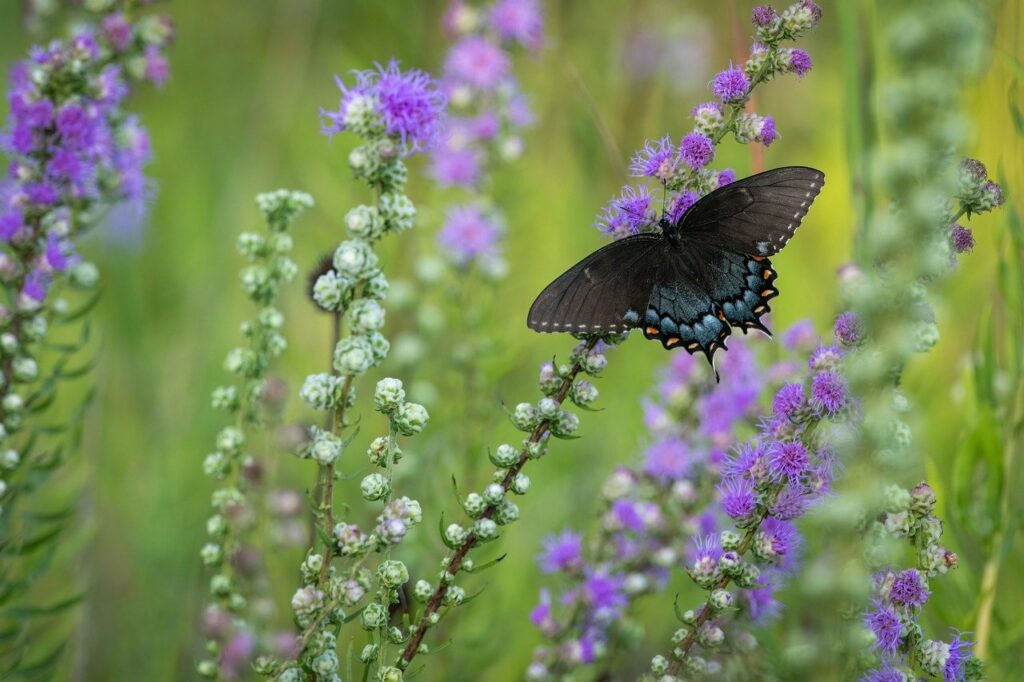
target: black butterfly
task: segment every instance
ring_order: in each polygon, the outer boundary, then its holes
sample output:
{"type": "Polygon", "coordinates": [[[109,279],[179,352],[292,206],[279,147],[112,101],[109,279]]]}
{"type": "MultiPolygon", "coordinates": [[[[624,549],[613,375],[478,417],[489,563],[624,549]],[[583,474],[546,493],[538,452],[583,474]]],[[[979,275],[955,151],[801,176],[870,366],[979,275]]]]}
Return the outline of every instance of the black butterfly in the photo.
{"type": "Polygon", "coordinates": [[[723,347],[732,327],[770,332],[759,319],[771,310],[767,301],[779,294],[773,285],[777,275],[767,257],[779,252],[793,235],[824,183],[824,173],[808,167],[782,167],[752,176],[717,189],[695,203],[675,225],[662,217],[661,234],[647,233],[627,237],[599,249],[568,270],[543,290],[529,310],[528,327],[540,332],[611,333],[641,327],[648,339],[658,338],[666,349],[681,347],[692,353],[702,351],[713,366],[714,351],[723,347]]]}

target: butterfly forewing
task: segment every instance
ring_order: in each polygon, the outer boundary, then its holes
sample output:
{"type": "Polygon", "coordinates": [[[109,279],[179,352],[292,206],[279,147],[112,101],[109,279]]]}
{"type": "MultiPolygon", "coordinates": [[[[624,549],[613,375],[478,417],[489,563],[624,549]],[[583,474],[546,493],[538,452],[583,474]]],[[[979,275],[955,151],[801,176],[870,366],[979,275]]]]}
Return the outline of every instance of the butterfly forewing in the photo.
{"type": "Polygon", "coordinates": [[[795,166],[774,169],[736,181],[714,191],[696,203],[672,229],[685,239],[691,237],[736,253],[769,256],[780,251],[796,231],[824,183],[824,173],[811,168],[795,166]]]}
{"type": "Polygon", "coordinates": [[[646,308],[657,272],[664,241],[660,235],[643,234],[629,237],[609,244],[579,262],[545,288],[532,305],[528,315],[528,327],[540,332],[560,332],[605,333],[622,331],[635,326],[646,308]]]}

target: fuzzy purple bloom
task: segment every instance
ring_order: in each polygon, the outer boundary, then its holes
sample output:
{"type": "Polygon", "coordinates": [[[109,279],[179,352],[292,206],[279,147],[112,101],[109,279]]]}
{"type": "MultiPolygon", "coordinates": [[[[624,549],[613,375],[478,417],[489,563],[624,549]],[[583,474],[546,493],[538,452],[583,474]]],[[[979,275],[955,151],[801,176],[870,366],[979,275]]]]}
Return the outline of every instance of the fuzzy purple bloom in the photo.
{"type": "Polygon", "coordinates": [[[777,417],[784,417],[789,418],[803,406],[805,397],[803,384],[790,383],[782,386],[773,397],[772,406],[773,415],[777,417]]]}
{"type": "Polygon", "coordinates": [[[973,233],[969,228],[959,224],[954,224],[951,228],[949,234],[949,242],[952,249],[956,254],[961,254],[972,250],[975,244],[973,233]]]}
{"type": "Polygon", "coordinates": [[[973,643],[964,639],[962,633],[956,632],[950,644],[949,656],[946,661],[943,670],[943,678],[945,682],[963,682],[966,677],[966,663],[972,657],[971,650],[973,643]]]}
{"type": "Polygon", "coordinates": [[[697,170],[707,165],[712,159],[714,155],[714,146],[711,140],[700,133],[692,132],[682,138],[679,149],[680,156],[687,165],[692,169],[697,170]]]}
{"type": "Polygon", "coordinates": [[[508,55],[499,47],[482,37],[470,36],[461,40],[453,46],[449,53],[444,66],[445,77],[457,84],[465,84],[484,91],[494,90],[509,75],[510,63],[508,55]]]}
{"type": "Polygon", "coordinates": [[[676,438],[666,438],[653,443],[647,450],[643,469],[645,474],[659,480],[667,482],[683,478],[690,471],[692,460],[687,445],[683,440],[676,438]]]}
{"type": "Polygon", "coordinates": [[[808,362],[808,366],[812,369],[818,370],[823,369],[830,369],[838,367],[842,360],[843,352],[840,347],[833,345],[823,345],[813,351],[810,356],[808,362]]]}
{"type": "Polygon", "coordinates": [[[543,44],[543,30],[544,26],[543,17],[537,0],[498,0],[490,11],[490,24],[495,31],[502,39],[516,41],[528,49],[537,51],[543,44]]]}
{"type": "Polygon", "coordinates": [[[723,187],[736,181],[736,174],[734,170],[730,168],[726,168],[719,172],[717,179],[717,187],[723,187]]]}
{"type": "Polygon", "coordinates": [[[458,186],[463,187],[472,187],[479,181],[481,170],[481,153],[475,148],[452,148],[448,146],[444,146],[435,150],[431,155],[431,174],[440,187],[458,186]]]}
{"type": "Polygon", "coordinates": [[[532,610],[529,618],[531,623],[543,632],[552,630],[556,625],[551,614],[551,606],[552,604],[550,591],[546,589],[542,589],[540,593],[540,599],[538,605],[532,610]]]}
{"type": "Polygon", "coordinates": [[[128,46],[131,40],[133,31],[132,27],[130,23],[122,13],[109,15],[104,18],[101,24],[101,31],[102,35],[111,45],[117,51],[124,51],[128,46]]]}
{"type": "Polygon", "coordinates": [[[446,220],[437,237],[438,245],[460,264],[466,264],[478,258],[495,252],[501,233],[501,227],[475,206],[453,206],[448,210],[446,220]]]}
{"type": "Polygon", "coordinates": [[[876,640],[874,645],[884,652],[890,654],[895,653],[900,643],[901,623],[899,615],[894,609],[877,601],[873,610],[866,613],[864,617],[864,625],[874,633],[876,640]]]}
{"type": "Polygon", "coordinates": [[[789,350],[800,351],[805,351],[810,350],[818,344],[819,338],[814,328],[813,323],[808,320],[800,320],[787,329],[782,335],[782,342],[789,350]]]}
{"type": "Polygon", "coordinates": [[[898,606],[907,609],[922,607],[927,601],[930,594],[925,579],[916,569],[907,569],[896,574],[889,589],[889,599],[898,606]]]}
{"type": "Polygon", "coordinates": [[[731,67],[722,71],[715,76],[712,87],[714,95],[721,100],[728,103],[739,101],[745,98],[750,85],[749,81],[743,70],[737,67],[731,67]]]}
{"type": "Polygon", "coordinates": [[[781,604],[775,598],[776,588],[769,583],[760,582],[751,589],[742,591],[746,607],[749,612],[751,622],[760,625],[775,619],[780,614],[781,604]]]}
{"type": "Polygon", "coordinates": [[[590,605],[594,612],[594,617],[600,620],[615,618],[628,603],[628,599],[624,591],[625,579],[617,574],[612,574],[605,568],[585,569],[585,579],[582,585],[582,596],[586,603],[590,605]]]}
{"type": "Polygon", "coordinates": [[[637,233],[643,229],[654,224],[655,220],[655,214],[652,208],[652,198],[646,187],[642,185],[637,188],[630,186],[624,186],[621,195],[611,200],[606,208],[599,218],[596,226],[604,233],[614,238],[619,238],[637,233]]]}
{"type": "Polygon", "coordinates": [[[799,518],[805,514],[811,502],[807,495],[804,494],[800,491],[790,487],[783,490],[772,504],[770,511],[771,515],[780,520],[791,520],[799,518]]]}
{"type": "Polygon", "coordinates": [[[755,26],[765,28],[771,26],[777,20],[778,16],[775,10],[770,6],[764,5],[754,7],[752,14],[752,21],[755,26]]]}
{"type": "Polygon", "coordinates": [[[870,671],[860,678],[860,682],[904,682],[904,675],[896,669],[887,664],[881,668],[870,671]]]}
{"type": "Polygon", "coordinates": [[[670,137],[665,136],[653,143],[647,141],[642,149],[635,153],[630,166],[630,175],[634,177],[654,177],[664,183],[671,179],[675,174],[678,168],[679,160],[670,137]]]}
{"type": "Polygon", "coordinates": [[[612,504],[612,514],[620,526],[625,529],[637,533],[641,533],[645,528],[644,520],[637,507],[637,503],[631,500],[619,499],[612,504]]]}
{"type": "Polygon", "coordinates": [[[760,531],[775,554],[785,559],[790,558],[800,545],[800,537],[794,525],[790,522],[769,517],[761,524],[760,531]]]}
{"type": "Polygon", "coordinates": [[[773,117],[766,116],[762,118],[758,136],[759,141],[767,148],[779,137],[773,117]]]}
{"type": "Polygon", "coordinates": [[[721,497],[722,510],[730,517],[737,520],[749,517],[756,510],[756,495],[752,486],[746,477],[727,478],[717,489],[721,497]]]}
{"type": "Polygon", "coordinates": [[[672,201],[666,214],[667,218],[671,224],[675,225],[679,223],[686,212],[691,207],[697,202],[699,198],[697,194],[691,191],[686,190],[676,196],[672,201]]]}
{"type": "Polygon", "coordinates": [[[810,457],[807,449],[800,441],[789,441],[785,442],[775,442],[771,444],[769,451],[768,462],[773,478],[778,479],[786,478],[791,479],[797,479],[810,468],[810,457]]]}
{"type": "Polygon", "coordinates": [[[809,53],[801,49],[793,49],[789,54],[789,67],[798,77],[802,77],[811,70],[813,63],[809,53]]]}
{"type": "Polygon", "coordinates": [[[835,338],[844,345],[849,346],[855,345],[863,338],[863,329],[859,318],[855,312],[848,311],[841,314],[836,318],[833,329],[835,338]]]}
{"type": "Polygon", "coordinates": [[[543,550],[537,557],[538,564],[541,570],[546,573],[551,573],[563,571],[574,571],[579,569],[583,564],[582,549],[582,537],[578,534],[571,531],[565,531],[560,535],[548,535],[543,542],[543,550]]]}
{"type": "Polygon", "coordinates": [[[833,371],[823,371],[814,375],[812,382],[810,404],[818,410],[828,415],[834,415],[845,407],[849,399],[849,390],[846,380],[840,373],[833,371]]]}

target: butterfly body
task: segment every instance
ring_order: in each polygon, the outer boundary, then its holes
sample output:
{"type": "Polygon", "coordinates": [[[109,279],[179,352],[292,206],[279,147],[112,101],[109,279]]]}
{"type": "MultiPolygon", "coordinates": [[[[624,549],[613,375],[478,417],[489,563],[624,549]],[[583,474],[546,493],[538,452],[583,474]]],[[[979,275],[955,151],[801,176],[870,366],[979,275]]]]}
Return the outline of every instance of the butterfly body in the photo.
{"type": "Polygon", "coordinates": [[[752,176],[715,190],[694,204],[676,224],[661,220],[661,233],[645,233],[626,237],[597,250],[551,283],[535,300],[528,317],[528,327],[541,332],[614,333],[640,327],[647,338],[659,340],[666,349],[683,348],[692,353],[702,351],[711,362],[717,349],[723,348],[733,328],[770,332],[759,319],[770,310],[769,301],[779,294],[774,285],[777,275],[769,258],[786,245],[821,188],[825,177],[820,171],[803,167],[785,167],[752,176]]]}

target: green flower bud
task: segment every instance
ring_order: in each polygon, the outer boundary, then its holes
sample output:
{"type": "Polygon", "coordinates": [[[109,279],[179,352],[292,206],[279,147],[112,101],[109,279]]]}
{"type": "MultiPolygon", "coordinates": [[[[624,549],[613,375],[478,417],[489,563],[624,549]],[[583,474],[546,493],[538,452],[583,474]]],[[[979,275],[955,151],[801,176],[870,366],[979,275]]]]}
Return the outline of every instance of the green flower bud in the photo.
{"type": "Polygon", "coordinates": [[[494,521],[499,525],[507,525],[518,520],[520,516],[520,511],[518,506],[514,502],[505,501],[498,505],[495,509],[493,516],[494,521]]]}
{"type": "Polygon", "coordinates": [[[380,201],[380,212],[385,224],[385,229],[390,232],[397,233],[410,229],[414,223],[416,215],[416,210],[411,200],[403,194],[388,193],[381,196],[380,201]]]}
{"type": "Polygon", "coordinates": [[[389,588],[397,588],[409,580],[409,573],[407,568],[403,562],[395,560],[388,560],[381,563],[378,569],[378,575],[382,584],[389,588]]]}
{"type": "Polygon", "coordinates": [[[391,414],[398,409],[405,402],[405,394],[402,381],[394,378],[385,378],[377,382],[374,398],[375,407],[380,412],[386,414],[391,414]]]}
{"type": "Polygon", "coordinates": [[[495,466],[508,469],[518,462],[519,452],[512,445],[506,444],[501,444],[494,452],[490,454],[490,460],[495,466]]]}
{"type": "Polygon", "coordinates": [[[351,209],[345,216],[345,224],[350,233],[354,237],[371,241],[375,240],[381,236],[384,228],[384,223],[376,207],[365,205],[360,205],[351,209]]]}
{"type": "Polygon", "coordinates": [[[468,495],[463,505],[466,512],[471,518],[479,518],[487,510],[487,504],[482,496],[475,492],[468,495]]]}
{"type": "Polygon", "coordinates": [[[461,545],[466,539],[468,535],[468,531],[458,524],[452,523],[445,529],[444,538],[448,544],[456,546],[461,545]]]}
{"type": "Polygon", "coordinates": [[[483,499],[491,506],[498,504],[503,500],[505,492],[501,485],[497,483],[492,483],[485,487],[483,494],[483,499]]]}
{"type": "Polygon", "coordinates": [[[424,603],[428,601],[433,594],[433,588],[429,582],[421,579],[417,581],[414,587],[414,595],[419,601],[424,603]]]}
{"type": "Polygon", "coordinates": [[[208,566],[219,564],[223,557],[223,552],[220,545],[213,543],[207,543],[201,548],[200,555],[203,563],[208,566]]]}
{"type": "Polygon", "coordinates": [[[322,465],[329,465],[334,463],[341,454],[343,447],[343,442],[339,437],[328,431],[318,430],[313,441],[309,447],[309,456],[315,461],[322,465]]]}
{"type": "Polygon", "coordinates": [[[96,265],[90,262],[83,261],[72,266],[68,272],[68,280],[72,286],[76,288],[86,290],[94,288],[98,282],[99,278],[99,271],[96,265]]]}
{"type": "Polygon", "coordinates": [[[300,397],[309,407],[319,410],[329,410],[338,407],[341,402],[341,394],[344,382],[342,378],[328,373],[320,373],[307,376],[300,390],[300,397]]]}
{"type": "Polygon", "coordinates": [[[390,483],[386,476],[379,473],[372,473],[363,478],[360,485],[361,493],[365,500],[372,501],[383,499],[390,491],[390,483]]]}
{"type": "Polygon", "coordinates": [[[34,359],[27,357],[18,357],[13,360],[12,365],[12,371],[13,377],[16,381],[25,382],[29,382],[35,380],[38,375],[38,365],[34,359]]]}
{"type": "Polygon", "coordinates": [[[526,474],[518,473],[513,479],[510,486],[510,490],[515,493],[520,495],[524,494],[529,490],[530,484],[530,479],[526,474]]]}
{"type": "Polygon", "coordinates": [[[374,363],[374,351],[368,340],[360,336],[348,336],[338,342],[334,355],[334,366],[340,372],[346,375],[359,376],[365,373],[374,363]]]}
{"type": "Polygon", "coordinates": [[[497,525],[493,520],[484,518],[478,520],[474,523],[473,530],[474,534],[483,540],[488,540],[497,536],[497,525]]]}
{"type": "Polygon", "coordinates": [[[312,291],[314,301],[323,309],[329,311],[339,311],[351,297],[353,292],[354,283],[351,278],[340,275],[334,271],[330,270],[317,278],[312,291]]]}
{"type": "Polygon", "coordinates": [[[374,274],[378,261],[378,257],[369,244],[361,240],[348,240],[341,243],[336,250],[333,257],[334,268],[339,274],[347,276],[357,280],[365,279],[374,274]]]}
{"type": "Polygon", "coordinates": [[[536,412],[533,405],[524,402],[517,405],[514,410],[512,417],[513,423],[517,429],[527,432],[531,431],[536,427],[538,420],[536,412]]]}
{"type": "Polygon", "coordinates": [[[427,410],[421,405],[412,402],[402,404],[397,410],[393,418],[395,427],[403,436],[411,436],[416,434],[423,430],[429,418],[427,410]]]}
{"type": "Polygon", "coordinates": [[[386,625],[388,616],[386,608],[381,604],[377,602],[370,602],[364,609],[361,615],[362,627],[367,630],[375,630],[386,625]]]}

